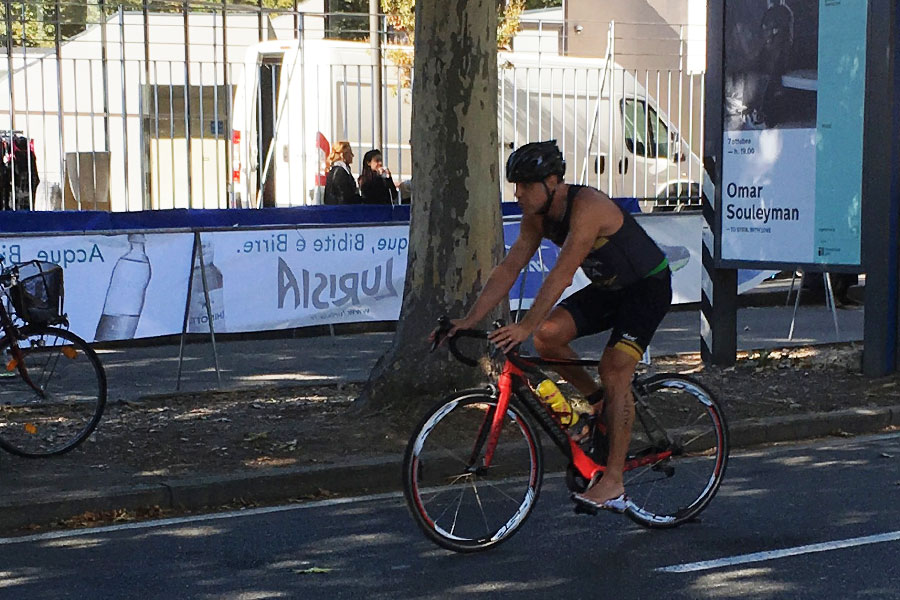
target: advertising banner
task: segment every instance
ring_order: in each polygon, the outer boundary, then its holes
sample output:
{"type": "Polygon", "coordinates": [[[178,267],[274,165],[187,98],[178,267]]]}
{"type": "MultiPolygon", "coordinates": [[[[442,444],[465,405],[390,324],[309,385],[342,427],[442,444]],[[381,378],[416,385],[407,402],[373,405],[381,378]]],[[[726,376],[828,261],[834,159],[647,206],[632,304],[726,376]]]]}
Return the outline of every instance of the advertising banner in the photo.
{"type": "MultiPolygon", "coordinates": [[[[187,306],[187,332],[207,334],[210,315],[216,332],[246,332],[338,323],[397,320],[400,312],[407,264],[408,224],[213,231],[200,232],[195,263],[190,265],[195,234],[139,232],[113,235],[91,234],[0,238],[0,253],[7,263],[37,259],[61,264],[65,274],[65,308],[74,332],[92,342],[180,334],[187,306]]],[[[673,273],[673,303],[699,302],[702,217],[698,214],[636,215],[640,223],[667,254],[673,273]]],[[[529,307],[545,276],[556,262],[558,248],[546,240],[521,277],[509,292],[513,309],[529,307]]],[[[518,235],[518,220],[504,222],[504,235],[508,246],[518,235]]],[[[580,270],[565,296],[590,283],[580,270]]],[[[746,288],[756,284],[762,278],[758,272],[742,272],[746,288]]]]}
{"type": "MultiPolygon", "coordinates": [[[[334,323],[396,320],[400,312],[407,260],[408,225],[365,227],[311,228],[288,230],[203,232],[201,237],[215,331],[230,332],[280,329],[334,323]]],[[[208,332],[199,265],[195,265],[189,316],[189,331],[208,332]]]]}
{"type": "Polygon", "coordinates": [[[68,315],[71,329],[89,342],[149,337],[180,332],[182,326],[193,237],[192,233],[132,233],[119,235],[78,235],[6,238],[0,239],[0,253],[7,264],[36,260],[53,262],[63,267],[65,291],[64,309],[68,315]]]}
{"type": "MultiPolygon", "coordinates": [[[[703,217],[699,214],[674,214],[665,216],[635,215],[639,223],[667,255],[673,275],[673,304],[698,302],[700,298],[701,258],[701,247],[700,230],[703,217]]],[[[546,274],[555,264],[560,250],[556,245],[545,239],[525,271],[519,276],[510,293],[511,309],[529,308],[546,274]]],[[[589,284],[589,280],[579,268],[571,285],[561,294],[564,298],[589,284]]],[[[504,222],[504,235],[507,251],[518,235],[519,221],[504,222]]]]}
{"type": "Polygon", "coordinates": [[[861,173],[867,6],[866,0],[728,0],[725,4],[724,71],[724,108],[720,220],[721,230],[720,260],[737,262],[842,265],[860,264],[861,173]]]}

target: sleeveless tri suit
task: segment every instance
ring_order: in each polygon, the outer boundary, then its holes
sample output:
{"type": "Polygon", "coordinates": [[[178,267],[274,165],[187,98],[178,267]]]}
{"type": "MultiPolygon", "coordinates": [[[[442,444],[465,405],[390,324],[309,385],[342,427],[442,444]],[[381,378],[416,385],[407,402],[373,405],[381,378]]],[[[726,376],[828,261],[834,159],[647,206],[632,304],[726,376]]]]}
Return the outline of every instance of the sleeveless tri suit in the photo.
{"type": "MultiPolygon", "coordinates": [[[[559,303],[560,307],[568,311],[574,319],[579,337],[612,329],[607,346],[620,349],[639,361],[671,303],[671,272],[665,255],[630,213],[623,211],[623,225],[611,236],[598,236],[593,247],[582,263],[581,268],[592,283],[559,303]]],[[[569,233],[572,202],[584,186],[569,185],[564,216],[559,222],[544,216],[543,236],[561,247],[569,233]]]]}

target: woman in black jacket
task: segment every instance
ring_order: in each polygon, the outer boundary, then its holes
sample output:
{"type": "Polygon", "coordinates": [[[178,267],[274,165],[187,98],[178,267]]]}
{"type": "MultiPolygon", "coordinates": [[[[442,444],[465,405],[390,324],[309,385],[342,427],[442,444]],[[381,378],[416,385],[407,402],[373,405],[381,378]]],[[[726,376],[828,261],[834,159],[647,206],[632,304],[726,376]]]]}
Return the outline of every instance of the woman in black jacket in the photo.
{"type": "Polygon", "coordinates": [[[359,194],[356,183],[352,175],[349,167],[354,156],[349,141],[339,141],[334,144],[327,161],[329,169],[326,179],[324,204],[329,205],[351,204],[360,203],[362,200],[359,194]]]}
{"type": "Polygon", "coordinates": [[[383,155],[379,149],[372,149],[364,155],[362,170],[358,181],[363,203],[369,204],[394,204],[397,198],[397,191],[390,172],[383,164],[383,155]]]}

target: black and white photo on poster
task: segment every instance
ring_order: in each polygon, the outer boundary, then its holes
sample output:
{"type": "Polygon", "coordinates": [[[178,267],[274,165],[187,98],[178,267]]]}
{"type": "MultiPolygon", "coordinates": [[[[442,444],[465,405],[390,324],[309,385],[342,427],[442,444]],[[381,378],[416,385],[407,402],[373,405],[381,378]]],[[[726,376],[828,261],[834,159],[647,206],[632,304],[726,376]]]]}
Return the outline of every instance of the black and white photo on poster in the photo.
{"type": "Polygon", "coordinates": [[[818,0],[730,0],[725,4],[724,69],[725,113],[724,130],[729,131],[771,129],[799,129],[816,128],[818,34],[818,0]]]}

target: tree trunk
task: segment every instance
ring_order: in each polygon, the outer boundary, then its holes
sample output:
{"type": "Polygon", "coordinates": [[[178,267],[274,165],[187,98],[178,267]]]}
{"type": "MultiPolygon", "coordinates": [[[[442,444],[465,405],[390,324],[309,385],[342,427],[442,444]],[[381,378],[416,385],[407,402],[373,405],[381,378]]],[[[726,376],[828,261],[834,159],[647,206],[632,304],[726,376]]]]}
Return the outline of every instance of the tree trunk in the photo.
{"type": "MultiPolygon", "coordinates": [[[[496,0],[417,0],[416,9],[415,56],[413,85],[412,136],[414,197],[412,202],[408,263],[402,307],[393,346],[375,365],[360,401],[366,406],[410,408],[422,400],[424,394],[438,398],[453,389],[472,385],[475,380],[483,380],[488,363],[481,369],[466,368],[448,356],[443,348],[429,356],[427,337],[441,314],[459,318],[465,314],[503,253],[498,156],[497,99],[496,0]]],[[[495,314],[508,313],[508,303],[504,303],[495,314]]]]}

